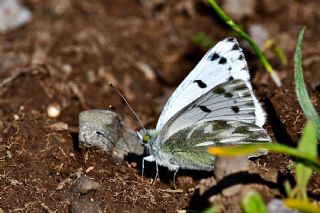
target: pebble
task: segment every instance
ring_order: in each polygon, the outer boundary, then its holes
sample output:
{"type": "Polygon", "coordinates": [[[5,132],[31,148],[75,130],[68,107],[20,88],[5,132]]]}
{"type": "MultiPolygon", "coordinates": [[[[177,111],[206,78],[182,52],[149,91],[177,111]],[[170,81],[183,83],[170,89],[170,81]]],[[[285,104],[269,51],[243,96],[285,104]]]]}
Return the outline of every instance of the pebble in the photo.
{"type": "Polygon", "coordinates": [[[12,159],[12,155],[11,151],[7,150],[6,152],[6,156],[8,159],[12,159]]]}
{"type": "Polygon", "coordinates": [[[53,124],[52,124],[48,126],[50,128],[56,131],[60,131],[67,130],[69,129],[69,125],[66,123],[62,122],[58,122],[53,124]]]}
{"type": "Polygon", "coordinates": [[[91,179],[87,176],[81,176],[78,180],[76,186],[76,191],[81,194],[85,194],[91,191],[101,190],[101,185],[97,182],[91,179]]]}
{"type": "Polygon", "coordinates": [[[249,34],[256,43],[260,49],[263,49],[264,46],[267,41],[270,37],[268,32],[265,27],[259,24],[254,24],[250,25],[248,30],[249,32],[249,34]]]}
{"type": "Polygon", "coordinates": [[[225,0],[223,4],[223,9],[234,19],[238,20],[243,18],[247,16],[253,16],[255,12],[256,2],[255,0],[225,0]]]}
{"type": "Polygon", "coordinates": [[[0,32],[3,33],[8,31],[13,30],[21,26],[22,26],[31,20],[31,12],[20,4],[20,1],[14,0],[0,0],[0,32]]]}
{"type": "Polygon", "coordinates": [[[236,156],[238,157],[217,157],[215,161],[215,170],[214,174],[217,181],[219,181],[223,179],[225,177],[231,174],[243,171],[248,171],[249,169],[249,159],[248,161],[247,157],[239,156],[241,157],[236,156]]]}
{"type": "Polygon", "coordinates": [[[56,103],[52,103],[48,105],[47,109],[47,113],[49,117],[54,118],[58,117],[60,114],[62,109],[60,105],[61,104],[56,103]]]}
{"type": "Polygon", "coordinates": [[[282,200],[278,199],[274,199],[270,201],[267,205],[267,212],[270,213],[298,213],[301,211],[290,209],[287,207],[285,205],[282,200]]]}
{"type": "Polygon", "coordinates": [[[105,110],[88,110],[80,113],[79,116],[79,142],[83,145],[99,148],[109,154],[115,162],[123,162],[126,155],[130,153],[138,155],[142,155],[144,151],[144,147],[140,143],[136,134],[134,131],[125,128],[119,116],[115,113],[111,111],[105,110]]]}

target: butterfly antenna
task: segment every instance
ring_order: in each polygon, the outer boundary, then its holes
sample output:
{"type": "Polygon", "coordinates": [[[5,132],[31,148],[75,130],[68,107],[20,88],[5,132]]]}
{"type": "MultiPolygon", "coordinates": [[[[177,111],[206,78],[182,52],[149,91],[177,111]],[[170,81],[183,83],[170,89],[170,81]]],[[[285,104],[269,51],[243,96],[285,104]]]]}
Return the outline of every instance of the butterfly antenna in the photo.
{"type": "Polygon", "coordinates": [[[115,91],[119,94],[126,104],[132,113],[133,113],[137,120],[139,125],[142,129],[145,129],[141,121],[137,115],[131,107],[126,99],[122,93],[110,82],[109,81],[109,86],[115,91]]]}
{"type": "MultiPolygon", "coordinates": [[[[119,112],[116,112],[122,116],[123,116],[127,118],[134,123],[137,124],[141,127],[141,124],[137,121],[132,119],[132,117],[131,117],[127,114],[119,112]]],[[[117,111],[115,107],[111,105],[109,105],[109,109],[113,111],[117,111]]]]}

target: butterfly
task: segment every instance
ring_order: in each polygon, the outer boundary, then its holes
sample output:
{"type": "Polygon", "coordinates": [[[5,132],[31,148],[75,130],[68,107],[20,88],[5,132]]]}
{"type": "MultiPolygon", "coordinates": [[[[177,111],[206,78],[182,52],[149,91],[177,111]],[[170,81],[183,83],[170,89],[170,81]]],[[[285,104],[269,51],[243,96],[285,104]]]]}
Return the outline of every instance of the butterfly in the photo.
{"type": "MultiPolygon", "coordinates": [[[[253,93],[247,64],[243,53],[236,39],[230,37],[221,41],[208,51],[201,60],[177,88],[173,93],[167,102],[161,114],[155,129],[148,130],[144,128],[137,132],[140,140],[146,148],[149,156],[143,158],[142,169],[142,174],[144,170],[144,161],[156,162],[156,181],[158,174],[158,165],[167,167],[169,170],[174,171],[174,187],[175,185],[175,177],[179,169],[203,170],[208,171],[214,170],[214,161],[215,157],[207,152],[208,147],[241,144],[270,142],[271,140],[266,131],[262,127],[265,122],[265,114],[259,102],[253,93]]],[[[264,153],[260,152],[252,156],[258,156],[264,153]]]]}

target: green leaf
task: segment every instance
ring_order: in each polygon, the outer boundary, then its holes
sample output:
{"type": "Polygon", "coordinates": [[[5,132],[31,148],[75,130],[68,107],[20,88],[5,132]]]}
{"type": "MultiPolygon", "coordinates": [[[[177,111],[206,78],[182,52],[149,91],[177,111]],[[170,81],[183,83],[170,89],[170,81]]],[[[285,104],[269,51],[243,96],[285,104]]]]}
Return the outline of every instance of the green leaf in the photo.
{"type": "Polygon", "coordinates": [[[241,27],[234,22],[219,6],[216,2],[215,0],[208,0],[209,3],[221,19],[224,20],[227,25],[236,32],[249,43],[255,52],[260,61],[263,65],[268,73],[269,73],[271,77],[278,87],[282,86],[281,85],[281,81],[278,76],[277,74],[268,61],[263,53],[257,45],[249,35],[241,29],[241,27]]]}
{"type": "Polygon", "coordinates": [[[212,206],[210,207],[203,212],[204,213],[217,213],[221,212],[220,209],[220,207],[218,206],[212,206]]]}
{"type": "Polygon", "coordinates": [[[284,183],[284,187],[287,197],[291,198],[292,193],[292,189],[289,181],[287,179],[284,183]]]}
{"type": "Polygon", "coordinates": [[[300,31],[298,39],[295,53],[294,64],[294,68],[295,86],[296,94],[300,105],[305,115],[308,119],[313,119],[317,126],[317,131],[318,137],[320,140],[320,121],[319,116],[316,110],[313,105],[309,96],[307,90],[304,80],[303,74],[302,63],[301,51],[304,32],[304,28],[303,27],[300,31]]]}
{"type": "Polygon", "coordinates": [[[286,206],[292,209],[296,209],[302,212],[307,213],[319,213],[320,211],[320,206],[318,205],[313,204],[305,200],[294,199],[288,198],[290,199],[285,199],[284,202],[286,206]]]}
{"type": "MultiPolygon", "coordinates": [[[[317,158],[317,136],[316,129],[315,125],[312,120],[309,120],[306,125],[299,143],[298,147],[298,151],[302,153],[308,154],[309,156],[313,158],[317,158]]],[[[308,167],[301,163],[298,163],[296,167],[296,173],[297,187],[295,193],[296,191],[297,198],[307,200],[307,185],[310,178],[312,174],[312,168],[308,167]]]]}
{"type": "Polygon", "coordinates": [[[249,191],[242,200],[241,203],[241,208],[244,213],[258,213],[256,212],[262,213],[266,213],[267,211],[264,201],[258,193],[254,191],[249,191]]]}
{"type": "Polygon", "coordinates": [[[307,166],[308,166],[314,169],[315,171],[320,172],[320,162],[318,159],[311,156],[307,153],[301,152],[297,149],[282,144],[274,143],[267,143],[269,144],[261,143],[262,144],[255,143],[257,144],[240,145],[232,146],[228,146],[212,147],[208,148],[208,152],[213,155],[226,156],[231,156],[246,155],[258,152],[267,150],[280,153],[285,153],[294,157],[296,157],[297,162],[300,162],[307,166]]]}

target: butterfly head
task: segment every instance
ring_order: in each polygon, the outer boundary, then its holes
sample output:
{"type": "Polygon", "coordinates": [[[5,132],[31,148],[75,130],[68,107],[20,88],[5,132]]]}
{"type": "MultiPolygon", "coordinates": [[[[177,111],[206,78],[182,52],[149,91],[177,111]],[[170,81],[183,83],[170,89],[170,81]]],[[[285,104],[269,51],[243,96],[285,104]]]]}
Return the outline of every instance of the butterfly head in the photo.
{"type": "Polygon", "coordinates": [[[146,145],[152,143],[156,140],[158,135],[158,131],[156,130],[151,130],[141,129],[141,130],[137,132],[137,134],[142,144],[146,145]]]}

